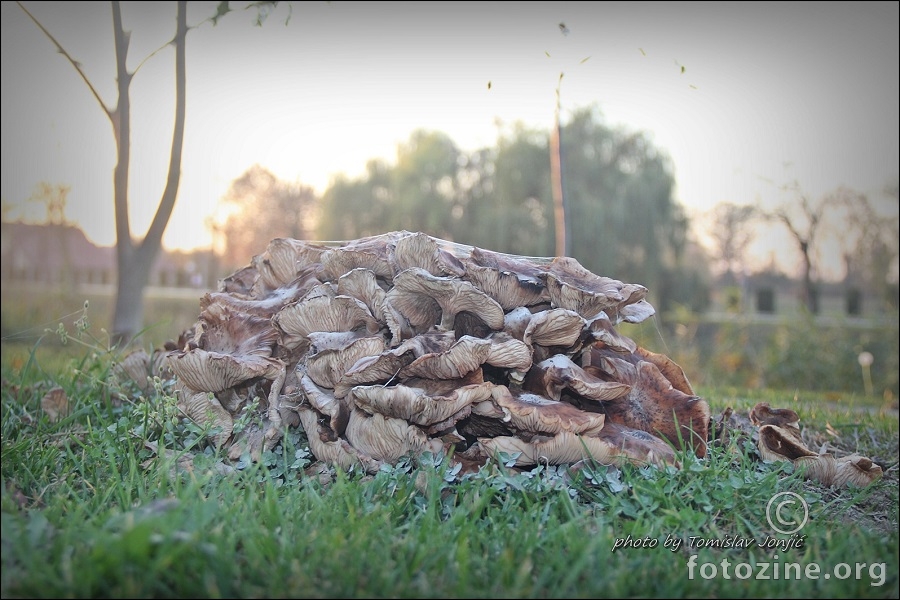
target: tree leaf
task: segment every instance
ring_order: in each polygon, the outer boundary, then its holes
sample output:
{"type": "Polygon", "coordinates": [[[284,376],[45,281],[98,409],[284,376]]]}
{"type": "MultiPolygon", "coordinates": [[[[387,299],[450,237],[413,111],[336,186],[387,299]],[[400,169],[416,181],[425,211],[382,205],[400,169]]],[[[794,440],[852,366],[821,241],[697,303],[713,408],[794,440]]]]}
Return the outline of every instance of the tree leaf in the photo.
{"type": "Polygon", "coordinates": [[[216,12],[211,18],[214,25],[217,24],[218,20],[230,12],[231,13],[230,2],[226,0],[218,3],[216,8],[216,12]]]}

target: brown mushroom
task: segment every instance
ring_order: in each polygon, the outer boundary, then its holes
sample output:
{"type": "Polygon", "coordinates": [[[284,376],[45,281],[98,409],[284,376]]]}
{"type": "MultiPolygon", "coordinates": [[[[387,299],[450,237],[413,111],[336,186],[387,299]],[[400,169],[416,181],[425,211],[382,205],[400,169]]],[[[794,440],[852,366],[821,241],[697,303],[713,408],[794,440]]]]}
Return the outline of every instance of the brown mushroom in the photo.
{"type": "Polygon", "coordinates": [[[247,298],[223,291],[207,293],[200,299],[201,317],[206,314],[211,315],[222,311],[224,307],[228,307],[232,312],[250,314],[263,317],[270,318],[287,304],[297,301],[311,289],[320,283],[316,276],[321,270],[321,265],[316,263],[306,267],[291,281],[281,286],[268,291],[258,298],[254,297],[247,298]]]}
{"type": "Polygon", "coordinates": [[[598,402],[620,398],[628,394],[631,390],[631,386],[627,382],[605,380],[590,374],[577,365],[568,356],[557,354],[533,366],[527,375],[523,384],[525,390],[556,400],[560,400],[564,390],[570,390],[581,397],[598,402]]]}
{"type": "Polygon", "coordinates": [[[490,354],[492,345],[490,340],[468,336],[463,336],[444,351],[421,355],[400,370],[399,376],[404,379],[410,377],[421,377],[433,379],[458,379],[472,372],[486,362],[490,354]]]}
{"type": "Polygon", "coordinates": [[[487,338],[490,342],[489,353],[485,363],[497,368],[506,370],[510,381],[514,383],[521,383],[533,363],[533,357],[531,349],[523,342],[514,338],[505,331],[491,333],[487,338]]]}
{"type": "Polygon", "coordinates": [[[160,376],[165,369],[165,353],[154,351],[152,357],[144,348],[138,348],[128,353],[122,360],[114,364],[113,371],[117,378],[119,385],[129,381],[134,383],[143,394],[148,394],[154,389],[153,377],[160,376]]]}
{"type": "MultiPolygon", "coordinates": [[[[223,433],[215,442],[231,446],[227,456],[238,457],[249,451],[254,460],[280,437],[283,427],[303,425],[316,458],[344,468],[358,467],[370,472],[405,455],[453,449],[470,468],[499,447],[523,447],[525,460],[569,461],[588,456],[604,460],[670,463],[675,459],[669,441],[653,436],[665,418],[649,418],[694,395],[684,372],[667,357],[645,351],[613,327],[620,321],[638,322],[654,314],[643,287],[591,274],[574,259],[513,256],[451,242],[420,233],[397,231],[343,242],[307,242],[279,238],[201,301],[201,316],[192,333],[186,332],[166,356],[193,417],[223,433]],[[227,425],[258,396],[265,417],[236,433],[227,425]]],[[[671,432],[684,433],[672,423],[683,414],[667,415],[671,432]]]]}
{"type": "Polygon", "coordinates": [[[491,397],[503,414],[502,421],[510,423],[516,430],[547,434],[555,434],[565,431],[581,435],[594,435],[604,427],[605,415],[580,410],[571,404],[555,400],[539,395],[498,385],[493,387],[491,397]]]}
{"type": "Polygon", "coordinates": [[[222,392],[241,384],[259,378],[268,380],[270,385],[266,403],[265,428],[262,432],[262,443],[265,449],[271,449],[282,436],[281,393],[286,374],[286,366],[283,361],[271,356],[277,335],[267,319],[241,313],[234,314],[225,306],[222,311],[213,315],[209,313],[203,322],[198,347],[187,350],[176,350],[167,353],[166,363],[182,384],[192,392],[222,392]]]}
{"type": "Polygon", "coordinates": [[[869,458],[855,453],[839,458],[830,453],[816,453],[808,448],[802,438],[799,426],[799,417],[796,412],[788,409],[772,409],[768,403],[759,403],[752,408],[749,415],[752,423],[759,427],[758,449],[764,461],[791,461],[797,468],[802,470],[807,478],[818,481],[827,486],[849,486],[864,487],[881,478],[884,470],[869,458]]]}
{"type": "Polygon", "coordinates": [[[330,281],[336,280],[345,274],[356,268],[364,268],[372,271],[380,278],[390,279],[394,273],[390,260],[393,246],[399,238],[408,232],[395,232],[393,233],[367,237],[345,243],[335,248],[331,248],[319,258],[324,267],[324,276],[330,281]]]}
{"type": "MultiPolygon", "coordinates": [[[[597,437],[577,434],[567,431],[563,431],[551,437],[539,435],[527,440],[521,437],[501,436],[490,438],[480,438],[479,443],[490,456],[498,456],[498,452],[509,455],[515,466],[528,466],[540,464],[569,464],[584,460],[593,460],[604,465],[620,465],[626,463],[666,465],[668,457],[660,456],[653,450],[648,450],[638,442],[645,441],[634,437],[635,443],[623,443],[627,435],[624,428],[618,435],[606,437],[597,437]]],[[[602,435],[603,429],[597,435],[602,435]]]]}
{"type": "Polygon", "coordinates": [[[267,319],[241,313],[235,313],[224,307],[211,321],[206,321],[200,339],[200,347],[189,350],[175,350],[167,354],[167,365],[183,383],[194,391],[219,392],[254,378],[261,377],[274,380],[278,373],[284,373],[284,362],[270,357],[278,334],[267,319]]]}
{"type": "Polygon", "coordinates": [[[192,420],[202,426],[210,428],[211,436],[210,440],[217,447],[221,447],[231,436],[234,428],[232,416],[222,405],[213,393],[204,391],[195,391],[178,381],[175,387],[176,406],[192,420]]]}
{"type": "Polygon", "coordinates": [[[683,369],[669,357],[659,353],[655,353],[638,346],[635,351],[637,355],[655,365],[661,373],[672,385],[677,390],[689,395],[694,395],[693,389],[683,369]]]}
{"type": "Polygon", "coordinates": [[[586,371],[600,375],[604,374],[613,380],[630,386],[629,392],[622,396],[606,401],[603,406],[609,420],[662,437],[678,448],[690,448],[700,457],[705,456],[710,413],[708,404],[700,398],[676,389],[655,364],[648,361],[631,357],[627,361],[622,354],[595,343],[584,356],[585,362],[589,361],[586,371]]]}
{"type": "Polygon", "coordinates": [[[253,287],[259,276],[257,269],[251,264],[240,269],[220,281],[219,291],[240,298],[248,299],[252,298],[253,287]]]}
{"type": "Polygon", "coordinates": [[[295,372],[299,377],[299,387],[308,403],[320,413],[329,418],[329,426],[336,435],[342,435],[345,431],[352,405],[348,399],[337,398],[331,393],[318,387],[305,371],[303,363],[299,363],[295,372]]]}
{"type": "Polygon", "coordinates": [[[374,272],[365,268],[354,268],[337,279],[337,294],[356,298],[364,303],[377,321],[384,323],[385,321],[383,305],[386,294],[386,290],[379,285],[378,280],[374,272]]]}

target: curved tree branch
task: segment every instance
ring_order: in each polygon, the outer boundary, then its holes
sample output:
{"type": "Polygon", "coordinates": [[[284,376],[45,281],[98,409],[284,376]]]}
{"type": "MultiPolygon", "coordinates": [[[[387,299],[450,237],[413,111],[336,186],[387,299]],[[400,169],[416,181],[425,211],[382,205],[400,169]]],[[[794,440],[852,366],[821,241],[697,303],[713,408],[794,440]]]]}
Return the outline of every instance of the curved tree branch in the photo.
{"type": "Polygon", "coordinates": [[[105,103],[82,69],[81,63],[73,59],[72,57],[49,31],[36,18],[33,14],[26,9],[22,3],[17,1],[17,4],[34,23],[56,47],[58,52],[64,56],[72,65],[85,83],[101,107],[110,119],[113,119],[112,111],[105,103]]]}

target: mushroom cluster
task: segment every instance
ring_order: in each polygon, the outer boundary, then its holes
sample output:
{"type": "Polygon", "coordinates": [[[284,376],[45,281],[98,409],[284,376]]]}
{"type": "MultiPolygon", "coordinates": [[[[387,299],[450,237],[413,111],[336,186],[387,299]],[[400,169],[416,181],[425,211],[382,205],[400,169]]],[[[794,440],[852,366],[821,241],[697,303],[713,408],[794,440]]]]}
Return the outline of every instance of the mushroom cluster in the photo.
{"type": "Polygon", "coordinates": [[[704,456],[710,417],[708,404],[694,393],[682,369],[666,356],[646,350],[615,329],[620,321],[638,323],[655,314],[644,287],[593,274],[574,259],[521,257],[453,243],[421,233],[400,231],[343,242],[310,242],[280,237],[201,299],[199,319],[166,355],[165,366],[174,373],[179,404],[192,420],[209,427],[211,440],[235,459],[247,452],[255,459],[278,443],[287,427],[303,427],[315,458],[335,466],[377,471],[382,464],[425,452],[442,453],[472,469],[503,453],[518,466],[573,463],[589,457],[602,463],[677,464],[675,450],[687,449],[704,456]]]}

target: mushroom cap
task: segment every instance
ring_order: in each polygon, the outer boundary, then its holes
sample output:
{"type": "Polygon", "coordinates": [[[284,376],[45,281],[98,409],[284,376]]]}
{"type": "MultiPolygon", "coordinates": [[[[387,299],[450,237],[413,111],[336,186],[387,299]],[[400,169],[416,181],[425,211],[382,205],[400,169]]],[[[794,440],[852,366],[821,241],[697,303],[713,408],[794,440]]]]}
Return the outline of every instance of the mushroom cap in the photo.
{"type": "Polygon", "coordinates": [[[356,298],[364,303],[378,322],[385,322],[383,307],[386,290],[378,282],[376,274],[368,268],[354,268],[337,279],[337,294],[356,298]]]}
{"type": "Polygon", "coordinates": [[[359,385],[378,383],[386,384],[396,379],[401,369],[414,360],[416,350],[422,348],[422,344],[428,345],[428,339],[418,336],[390,350],[386,350],[375,356],[362,357],[353,364],[336,383],[334,391],[336,397],[345,397],[352,387],[359,385]]]}
{"type": "Polygon", "coordinates": [[[749,412],[749,417],[752,423],[757,426],[768,425],[774,425],[778,427],[795,429],[798,438],[800,434],[799,429],[799,416],[794,410],[779,408],[772,408],[769,403],[763,402],[755,405],[749,412]]]}
{"type": "Polygon", "coordinates": [[[527,307],[549,302],[550,297],[543,279],[544,271],[538,266],[522,258],[473,247],[469,256],[464,262],[466,272],[465,277],[499,303],[507,311],[519,307],[527,307]]]}
{"type": "Polygon", "coordinates": [[[498,303],[469,282],[454,278],[434,276],[424,269],[413,267],[400,272],[394,278],[394,285],[387,295],[386,302],[392,310],[402,315],[418,334],[435,326],[444,331],[453,330],[455,317],[458,313],[467,312],[477,316],[489,327],[494,330],[501,330],[503,326],[504,311],[498,303]]]}
{"type": "Polygon", "coordinates": [[[258,273],[258,277],[254,285],[254,294],[259,297],[288,283],[295,279],[301,271],[309,265],[320,262],[320,257],[329,249],[325,246],[289,238],[273,238],[263,253],[252,258],[251,263],[258,273]]]}
{"type": "Polygon", "coordinates": [[[497,385],[492,388],[491,397],[494,403],[502,412],[502,420],[509,423],[516,429],[535,433],[556,434],[564,431],[584,435],[594,435],[604,427],[605,418],[603,414],[583,411],[568,403],[559,401],[517,389],[512,390],[505,386],[497,385]]]}
{"type": "Polygon", "coordinates": [[[128,353],[122,360],[114,364],[113,371],[121,382],[125,380],[133,382],[143,394],[148,394],[153,388],[151,379],[153,375],[159,375],[158,369],[162,366],[154,363],[147,351],[142,348],[138,348],[128,353]]]}
{"type": "Polygon", "coordinates": [[[270,290],[258,298],[246,298],[225,292],[209,292],[200,299],[201,317],[220,313],[225,306],[233,312],[250,314],[266,318],[270,318],[287,304],[297,301],[311,289],[320,283],[316,276],[321,270],[321,265],[317,263],[303,269],[297,277],[282,286],[270,290]]]}
{"type": "Polygon", "coordinates": [[[511,370],[510,376],[515,382],[520,382],[526,372],[531,368],[533,361],[531,349],[523,342],[514,338],[504,331],[491,333],[487,338],[490,342],[489,353],[485,363],[498,368],[511,370]]]}
{"type": "Polygon", "coordinates": [[[394,275],[409,268],[421,268],[433,275],[441,277],[445,276],[460,277],[464,275],[466,271],[461,261],[451,253],[440,247],[436,239],[424,233],[412,233],[401,237],[395,242],[391,256],[391,261],[394,275]]]}
{"type": "Polygon", "coordinates": [[[536,436],[529,440],[512,436],[499,436],[491,438],[479,438],[478,442],[489,455],[496,456],[499,452],[514,456],[514,464],[521,467],[542,464],[551,464],[555,465],[576,463],[581,460],[591,459],[601,464],[621,464],[632,459],[617,446],[604,439],[596,437],[578,435],[567,431],[563,431],[553,436],[536,436]]]}
{"type": "Polygon", "coordinates": [[[300,422],[306,434],[311,452],[317,459],[331,465],[347,470],[354,468],[361,468],[364,472],[372,474],[377,473],[383,463],[361,452],[342,437],[334,437],[331,430],[323,431],[319,421],[319,414],[312,408],[301,406],[297,408],[300,418],[300,422]]]}
{"type": "Polygon", "coordinates": [[[627,318],[632,322],[640,322],[633,319],[641,317],[645,318],[654,314],[649,304],[642,306],[640,310],[636,309],[622,313],[623,308],[643,300],[648,291],[645,287],[637,284],[627,284],[615,279],[597,275],[584,268],[576,259],[569,257],[557,257],[550,264],[545,276],[546,285],[552,302],[555,306],[572,310],[587,318],[594,316],[603,311],[616,323],[627,318]]]}
{"type": "Polygon", "coordinates": [[[618,332],[604,311],[602,311],[588,320],[588,329],[590,333],[590,337],[608,347],[624,354],[628,354],[636,352],[638,347],[634,341],[618,332]]]}
{"type": "Polygon", "coordinates": [[[631,391],[629,383],[621,381],[608,381],[595,376],[587,372],[571,360],[567,355],[557,354],[534,365],[526,376],[523,386],[526,390],[556,400],[560,400],[564,390],[570,390],[581,397],[599,402],[623,397],[631,391]]]}
{"type": "Polygon", "coordinates": [[[337,398],[331,393],[318,387],[315,383],[304,371],[304,366],[300,363],[295,371],[299,376],[299,386],[304,396],[311,406],[321,413],[329,418],[329,427],[338,436],[344,433],[348,422],[351,405],[349,401],[337,398]]]}
{"type": "Polygon", "coordinates": [[[807,478],[816,480],[827,486],[846,487],[865,487],[881,478],[883,474],[882,467],[874,463],[870,458],[855,454],[836,459],[832,454],[827,453],[814,456],[800,457],[794,461],[797,468],[802,470],[807,478]]]}
{"type": "Polygon", "coordinates": [[[231,437],[233,430],[233,420],[231,414],[226,410],[212,393],[192,390],[178,380],[175,387],[175,395],[178,408],[196,423],[203,427],[209,427],[212,433],[211,441],[216,447],[220,447],[231,437]]]}
{"type": "Polygon", "coordinates": [[[627,457],[633,462],[641,464],[653,464],[659,466],[671,465],[679,466],[673,446],[658,437],[641,430],[631,428],[612,422],[607,422],[602,430],[594,435],[618,449],[619,453],[627,457]]]}
{"type": "Polygon", "coordinates": [[[445,350],[421,355],[400,370],[399,376],[404,379],[410,377],[418,377],[432,379],[459,379],[477,369],[486,362],[490,354],[492,345],[491,340],[469,336],[463,336],[451,346],[445,350]]]}
{"type": "Polygon", "coordinates": [[[519,307],[505,314],[503,330],[531,347],[538,345],[545,347],[556,347],[569,348],[574,347],[581,337],[586,327],[586,320],[575,311],[559,308],[551,308],[544,310],[532,311],[525,307],[519,307]]]}
{"type": "Polygon", "coordinates": [[[657,353],[655,353],[638,346],[635,351],[637,355],[656,366],[664,377],[670,382],[675,389],[689,395],[694,395],[693,389],[684,371],[677,363],[667,356],[657,353]]]}
{"type": "Polygon", "coordinates": [[[333,389],[349,369],[362,358],[380,355],[385,349],[384,337],[363,335],[358,332],[342,332],[330,334],[326,332],[310,332],[309,337],[311,344],[305,360],[306,371],[313,382],[320,386],[333,389]],[[336,340],[338,336],[345,337],[349,335],[356,336],[337,348],[326,347],[316,344],[313,340],[319,341],[323,339],[329,342],[336,340]]]}
{"type": "Polygon", "coordinates": [[[400,238],[410,234],[408,232],[393,232],[391,233],[371,236],[347,242],[338,242],[339,246],[330,248],[319,258],[324,267],[324,276],[330,281],[336,280],[353,269],[364,268],[371,270],[380,278],[391,279],[393,272],[391,257],[393,247],[400,238]]]}
{"type": "Polygon", "coordinates": [[[332,286],[328,284],[320,284],[314,288],[298,302],[288,305],[272,318],[272,323],[281,333],[281,344],[290,349],[296,348],[307,342],[309,333],[319,331],[330,332],[351,331],[363,328],[370,334],[378,332],[381,326],[361,300],[347,296],[337,295],[332,286]]]}
{"type": "Polygon", "coordinates": [[[426,451],[437,453],[442,452],[443,446],[439,440],[429,440],[421,429],[402,419],[386,417],[378,413],[369,414],[357,407],[351,412],[345,436],[352,446],[361,452],[378,460],[394,464],[403,456],[416,455],[426,451]]]}
{"type": "Polygon", "coordinates": [[[515,456],[515,466],[528,466],[545,463],[550,464],[569,464],[584,460],[591,460],[608,465],[621,465],[626,463],[662,466],[670,465],[677,466],[674,452],[670,446],[652,435],[613,423],[607,423],[598,431],[590,435],[581,435],[568,431],[563,431],[550,437],[539,435],[527,440],[521,437],[501,436],[490,438],[478,438],[483,451],[494,457],[500,452],[515,456]]]}
{"type": "Polygon", "coordinates": [[[178,350],[167,352],[166,364],[181,381],[194,391],[219,392],[254,378],[261,377],[272,379],[285,369],[282,360],[270,358],[277,335],[267,319],[241,313],[234,313],[226,307],[206,324],[200,337],[200,346],[189,350],[178,350]]]}
{"type": "Polygon", "coordinates": [[[241,268],[223,279],[219,283],[219,291],[223,293],[230,294],[240,298],[244,298],[248,299],[252,298],[253,287],[259,275],[256,267],[251,264],[241,268]]]}
{"type": "Polygon", "coordinates": [[[461,386],[443,395],[432,393],[421,387],[413,387],[401,384],[393,386],[355,386],[348,395],[356,406],[371,415],[377,413],[387,417],[402,419],[419,426],[428,426],[445,421],[474,402],[479,402],[490,398],[493,384],[485,382],[461,386]]]}

